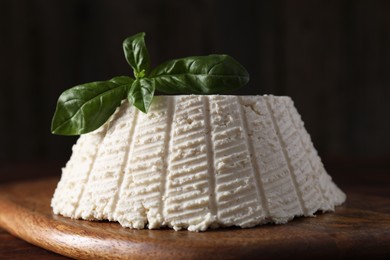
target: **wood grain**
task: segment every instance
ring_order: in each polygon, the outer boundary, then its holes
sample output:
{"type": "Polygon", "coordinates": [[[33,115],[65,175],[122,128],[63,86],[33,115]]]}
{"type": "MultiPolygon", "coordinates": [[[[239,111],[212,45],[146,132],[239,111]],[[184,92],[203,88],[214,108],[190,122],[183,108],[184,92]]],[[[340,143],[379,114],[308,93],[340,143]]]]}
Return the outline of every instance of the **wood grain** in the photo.
{"type": "Polygon", "coordinates": [[[37,260],[59,260],[70,259],[39,247],[34,246],[16,237],[11,235],[7,232],[4,229],[0,228],[0,259],[23,259],[27,258],[30,260],[38,259],[37,260]]]}
{"type": "Polygon", "coordinates": [[[46,179],[44,180],[5,185],[0,188],[0,226],[11,233],[33,244],[64,255],[81,259],[104,259],[126,258],[139,259],[160,257],[164,259],[197,258],[231,259],[236,258],[287,258],[303,256],[320,258],[367,257],[383,257],[390,256],[390,198],[347,192],[348,198],[346,205],[337,208],[336,213],[318,214],[316,218],[298,218],[286,225],[267,225],[250,229],[223,229],[199,233],[184,231],[176,232],[172,230],[138,230],[124,229],[118,223],[100,222],[92,222],[70,219],[59,216],[53,215],[49,206],[51,197],[58,179],[46,179]]]}

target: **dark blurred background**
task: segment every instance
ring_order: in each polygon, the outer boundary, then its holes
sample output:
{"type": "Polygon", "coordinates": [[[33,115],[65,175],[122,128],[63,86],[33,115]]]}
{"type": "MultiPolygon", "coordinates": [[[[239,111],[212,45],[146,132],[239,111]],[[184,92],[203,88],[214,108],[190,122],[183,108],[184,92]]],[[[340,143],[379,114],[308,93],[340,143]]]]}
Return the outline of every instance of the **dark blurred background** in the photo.
{"type": "Polygon", "coordinates": [[[1,0],[0,8],[0,181],[15,179],[17,174],[24,174],[28,177],[47,174],[46,165],[63,166],[69,157],[75,137],[54,136],[50,132],[50,124],[57,99],[61,92],[77,84],[91,81],[104,80],[119,75],[132,75],[131,71],[124,58],[121,44],[124,38],[141,31],[148,33],[146,39],[153,65],[174,58],[215,53],[227,53],[239,60],[250,71],[251,79],[250,84],[232,94],[250,95],[259,94],[287,95],[292,97],[321,156],[330,167],[341,169],[342,162],[353,164],[362,160],[371,162],[370,167],[388,167],[390,159],[390,100],[390,1],[349,0],[295,1],[280,0],[270,1],[248,0],[233,1],[219,0],[170,0],[162,1],[140,0],[58,0],[54,1],[38,0],[1,0]]]}

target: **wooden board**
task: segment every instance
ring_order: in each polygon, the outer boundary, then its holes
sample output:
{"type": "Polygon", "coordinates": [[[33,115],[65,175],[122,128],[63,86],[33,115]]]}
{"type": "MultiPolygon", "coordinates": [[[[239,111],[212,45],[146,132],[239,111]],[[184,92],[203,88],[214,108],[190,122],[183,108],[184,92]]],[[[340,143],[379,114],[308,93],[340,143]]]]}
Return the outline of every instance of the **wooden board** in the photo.
{"type": "Polygon", "coordinates": [[[337,208],[335,213],[318,214],[316,218],[298,218],[285,225],[267,225],[249,229],[228,228],[198,233],[183,231],[176,232],[172,230],[137,230],[125,229],[116,223],[74,220],[51,214],[50,200],[58,179],[48,179],[39,181],[10,184],[0,187],[0,226],[15,235],[33,244],[64,255],[80,259],[117,258],[125,258],[140,259],[158,257],[164,259],[195,258],[215,259],[248,258],[291,258],[300,256],[321,258],[362,257],[383,257],[390,256],[390,198],[386,197],[365,195],[347,192],[347,203],[343,206],[337,208]]]}

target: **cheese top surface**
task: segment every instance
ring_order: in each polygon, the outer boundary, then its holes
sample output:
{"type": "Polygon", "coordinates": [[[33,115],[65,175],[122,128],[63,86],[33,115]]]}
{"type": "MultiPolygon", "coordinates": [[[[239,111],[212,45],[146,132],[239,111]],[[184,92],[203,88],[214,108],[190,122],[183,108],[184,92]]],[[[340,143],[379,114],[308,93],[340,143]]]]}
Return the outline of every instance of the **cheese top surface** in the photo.
{"type": "Polygon", "coordinates": [[[80,136],[73,148],[72,156],[63,169],[63,173],[52,200],[52,206],[54,213],[74,218],[117,221],[124,227],[140,229],[147,227],[153,229],[166,226],[178,230],[183,228],[192,231],[203,231],[209,228],[230,226],[251,227],[266,223],[285,223],[296,216],[311,216],[318,210],[331,211],[345,200],[345,195],[333,182],[326,172],[298,113],[290,97],[262,96],[187,95],[183,96],[157,96],[150,110],[146,115],[124,102],[106,124],[94,132],[80,136]]]}

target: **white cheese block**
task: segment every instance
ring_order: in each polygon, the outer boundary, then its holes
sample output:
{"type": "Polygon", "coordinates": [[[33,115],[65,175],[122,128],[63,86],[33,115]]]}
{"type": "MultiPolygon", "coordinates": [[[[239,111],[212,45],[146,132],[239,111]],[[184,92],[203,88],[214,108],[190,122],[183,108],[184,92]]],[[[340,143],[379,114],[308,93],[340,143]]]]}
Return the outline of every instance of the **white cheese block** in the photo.
{"type": "Polygon", "coordinates": [[[73,148],[73,154],[63,170],[62,177],[52,199],[52,206],[54,213],[77,219],[118,221],[122,226],[136,229],[170,227],[176,230],[204,231],[208,228],[235,226],[246,228],[266,223],[285,223],[297,216],[311,216],[318,211],[333,211],[335,206],[344,203],[346,196],[333,182],[325,170],[298,113],[290,97],[260,96],[236,96],[214,95],[209,96],[186,95],[155,97],[149,113],[143,114],[125,101],[107,123],[94,132],[80,136],[73,148]]]}

